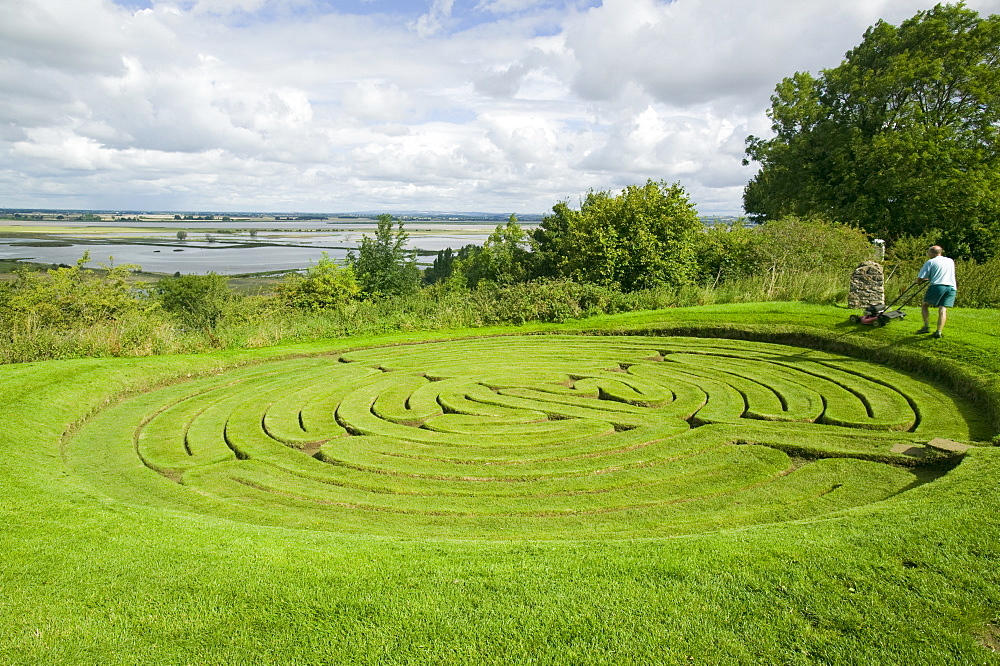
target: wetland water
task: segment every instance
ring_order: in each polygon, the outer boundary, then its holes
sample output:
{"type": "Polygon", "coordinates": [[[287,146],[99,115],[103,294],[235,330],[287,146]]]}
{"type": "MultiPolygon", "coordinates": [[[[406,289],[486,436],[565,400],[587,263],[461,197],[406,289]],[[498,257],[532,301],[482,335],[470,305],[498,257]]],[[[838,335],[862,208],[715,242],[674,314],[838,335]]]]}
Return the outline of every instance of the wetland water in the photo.
{"type": "MultiPolygon", "coordinates": [[[[40,263],[73,264],[86,252],[90,252],[91,267],[101,263],[138,264],[147,272],[197,274],[213,271],[220,274],[235,274],[302,269],[319,260],[325,251],[335,260],[344,261],[348,251],[359,246],[363,234],[374,235],[375,224],[363,222],[346,223],[253,221],[166,224],[162,222],[26,222],[0,221],[0,259],[18,259],[40,263]],[[188,237],[181,242],[175,235],[183,228],[188,237]]],[[[468,244],[483,245],[496,224],[450,223],[414,223],[403,228],[410,234],[408,248],[434,252],[450,247],[457,249],[468,244]]],[[[430,265],[434,258],[426,255],[417,257],[418,263],[430,265]]]]}

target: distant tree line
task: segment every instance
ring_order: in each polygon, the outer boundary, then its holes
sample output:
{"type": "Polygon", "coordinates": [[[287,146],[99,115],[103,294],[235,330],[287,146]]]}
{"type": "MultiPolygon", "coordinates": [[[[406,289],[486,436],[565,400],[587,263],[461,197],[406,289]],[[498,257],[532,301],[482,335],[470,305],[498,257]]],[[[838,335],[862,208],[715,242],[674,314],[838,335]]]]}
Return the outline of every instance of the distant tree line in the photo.
{"type": "Polygon", "coordinates": [[[842,275],[873,253],[869,237],[862,230],[818,218],[786,217],[758,225],[739,219],[730,224],[704,225],[681,185],[649,180],[643,185],[629,186],[616,195],[608,191],[588,191],[578,209],[559,201],[535,228],[525,231],[513,213],[505,224],[498,224],[482,246],[473,244],[440,250],[431,265],[420,271],[403,222],[387,214],[379,216],[374,236],[364,235],[357,251],[349,254],[343,266],[325,257],[302,274],[290,277],[278,290],[287,305],[315,310],[340,305],[351,300],[392,298],[410,295],[422,288],[446,292],[494,290],[520,284],[565,283],[594,286],[624,294],[663,287],[716,286],[754,276],[765,276],[773,286],[786,273],[799,271],[838,272],[842,275]]]}

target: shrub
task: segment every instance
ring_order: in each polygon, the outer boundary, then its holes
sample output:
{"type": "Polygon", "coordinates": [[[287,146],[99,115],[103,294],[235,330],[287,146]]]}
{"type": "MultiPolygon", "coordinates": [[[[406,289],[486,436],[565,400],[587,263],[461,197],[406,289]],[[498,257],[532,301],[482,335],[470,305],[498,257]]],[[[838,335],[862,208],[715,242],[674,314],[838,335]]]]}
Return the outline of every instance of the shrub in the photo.
{"type": "Polygon", "coordinates": [[[205,275],[187,275],[162,279],[157,286],[157,292],[160,297],[163,308],[176,316],[189,328],[214,328],[222,315],[226,303],[234,297],[225,277],[212,273],[205,275]]]}
{"type": "Polygon", "coordinates": [[[958,304],[964,307],[983,308],[993,308],[1000,307],[1000,257],[995,257],[983,263],[978,263],[973,260],[957,261],[956,268],[958,286],[958,304]]]}
{"type": "Polygon", "coordinates": [[[281,301],[290,306],[306,310],[319,310],[343,304],[358,297],[362,291],[352,267],[340,267],[324,252],[319,262],[310,266],[304,275],[294,274],[287,277],[285,281],[276,287],[276,294],[281,301]]]}
{"type": "Polygon", "coordinates": [[[873,249],[867,235],[859,229],[818,218],[804,218],[790,216],[768,222],[757,228],[756,250],[762,258],[765,269],[772,274],[779,272],[817,272],[822,273],[851,271],[860,263],[873,258],[873,249]]]}
{"type": "Polygon", "coordinates": [[[918,270],[927,259],[927,249],[938,242],[936,233],[932,233],[916,236],[905,236],[898,239],[888,247],[884,263],[890,273],[897,275],[902,279],[912,281],[916,276],[918,270]]]}
{"type": "Polygon", "coordinates": [[[540,280],[501,286],[487,282],[479,289],[470,294],[477,309],[483,313],[484,323],[522,323],[531,321],[550,322],[560,322],[575,318],[623,311],[627,309],[628,297],[614,289],[592,284],[584,284],[566,280],[540,280]]]}
{"type": "Polygon", "coordinates": [[[757,230],[739,224],[729,225],[717,225],[707,229],[698,240],[696,247],[696,253],[699,272],[698,280],[700,284],[716,286],[731,280],[745,277],[754,273],[761,261],[757,230]]]}
{"type": "Polygon", "coordinates": [[[134,291],[127,279],[134,265],[102,266],[103,272],[85,269],[84,265],[89,262],[89,254],[85,253],[75,266],[54,268],[46,271],[18,271],[16,280],[3,298],[6,317],[8,326],[17,326],[19,322],[29,321],[56,330],[66,330],[109,320],[115,320],[129,312],[148,309],[151,305],[141,292],[134,291]]]}
{"type": "Polygon", "coordinates": [[[474,288],[482,281],[488,281],[500,284],[511,284],[525,281],[528,276],[527,270],[528,252],[528,236],[521,228],[515,215],[511,215],[506,225],[498,225],[482,247],[470,252],[467,257],[460,257],[455,265],[454,270],[463,274],[469,287],[474,288]]]}

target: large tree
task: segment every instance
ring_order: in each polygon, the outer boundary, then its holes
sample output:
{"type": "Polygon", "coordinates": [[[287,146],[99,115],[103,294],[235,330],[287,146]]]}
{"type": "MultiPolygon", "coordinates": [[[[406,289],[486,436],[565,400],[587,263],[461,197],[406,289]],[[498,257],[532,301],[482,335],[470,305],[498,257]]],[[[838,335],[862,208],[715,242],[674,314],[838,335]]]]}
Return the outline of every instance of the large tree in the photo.
{"type": "Polygon", "coordinates": [[[839,67],[823,71],[818,78],[801,71],[777,84],[770,111],[774,138],[747,137],[747,159],[761,163],[761,169],[744,190],[744,205],[748,215],[760,221],[788,215],[819,214],[859,226],[872,234],[891,240],[901,236],[935,233],[952,254],[985,258],[1000,250],[1000,15],[983,18],[963,5],[938,5],[894,26],[881,21],[867,30],[860,45],[848,52],[839,67]]]}

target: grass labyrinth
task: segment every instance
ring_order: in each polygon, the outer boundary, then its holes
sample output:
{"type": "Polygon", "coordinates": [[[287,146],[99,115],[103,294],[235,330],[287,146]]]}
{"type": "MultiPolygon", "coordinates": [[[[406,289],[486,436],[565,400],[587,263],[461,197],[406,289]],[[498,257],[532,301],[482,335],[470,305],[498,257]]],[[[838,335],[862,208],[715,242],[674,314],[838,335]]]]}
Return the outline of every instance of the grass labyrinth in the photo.
{"type": "Polygon", "coordinates": [[[113,497],[255,523],[371,535],[473,539],[573,539],[668,536],[823,516],[896,496],[946,474],[954,461],[923,445],[935,436],[970,443],[993,434],[971,405],[917,377],[838,354],[765,343],[679,337],[523,335],[412,344],[263,362],[167,384],[117,401],[98,411],[63,441],[69,467],[113,497]]]}

